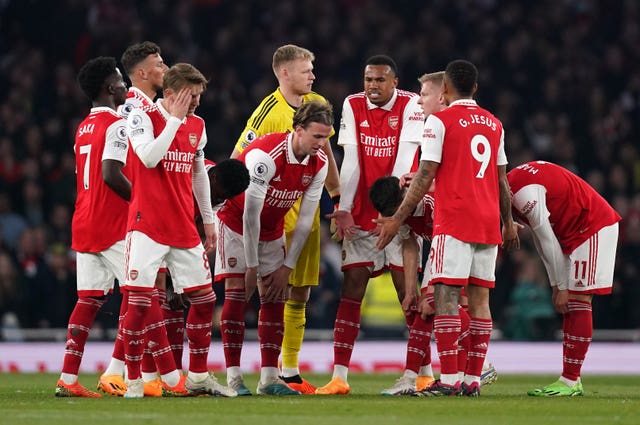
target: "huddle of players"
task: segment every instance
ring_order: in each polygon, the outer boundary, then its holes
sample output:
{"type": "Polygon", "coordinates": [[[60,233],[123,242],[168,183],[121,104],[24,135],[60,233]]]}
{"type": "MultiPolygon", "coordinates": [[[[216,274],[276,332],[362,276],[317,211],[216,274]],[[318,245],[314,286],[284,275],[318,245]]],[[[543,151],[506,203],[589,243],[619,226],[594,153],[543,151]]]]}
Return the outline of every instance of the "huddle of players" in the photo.
{"type": "MultiPolygon", "coordinates": [[[[471,100],[477,86],[477,69],[467,61],[453,61],[445,72],[423,75],[420,96],[397,89],[397,68],[389,56],[377,55],[365,64],[364,91],[345,99],[338,142],[346,151],[339,178],[328,140],[333,133],[332,107],[320,96],[311,92],[313,55],[306,49],[287,44],[274,53],[274,70],[280,86],[254,112],[234,152],[248,172],[248,189],[237,186],[234,193],[227,192],[202,178],[202,149],[207,140],[203,121],[193,114],[207,80],[189,64],[176,64],[163,76],[164,100],[155,104],[133,88],[123,112],[128,114],[126,129],[119,127],[117,144],[108,130],[103,150],[93,163],[102,163],[105,184],[121,197],[120,205],[131,199],[127,228],[128,260],[124,279],[127,296],[121,312],[123,318],[114,356],[98,387],[104,392],[128,397],[205,394],[227,396],[250,395],[239,368],[244,332],[244,305],[257,286],[260,296],[259,336],[262,361],[258,395],[348,394],[347,372],[360,321],[360,305],[368,279],[389,267],[411,331],[407,353],[407,369],[401,380],[382,394],[463,395],[477,396],[491,328],[487,289],[493,286],[500,220],[508,227],[503,233],[506,245],[517,247],[517,226],[513,223],[505,170],[504,133],[498,120],[471,100]],[[304,311],[310,287],[318,283],[319,246],[317,205],[324,183],[335,201],[336,234],[343,242],[345,280],[334,333],[334,375],[328,384],[317,389],[300,376],[297,359],[304,333],[304,311]],[[136,192],[121,179],[119,185],[108,180],[104,171],[114,164],[126,164],[127,135],[134,151],[132,179],[135,190],[137,181],[169,183],[174,173],[184,188],[170,204],[191,205],[179,219],[193,218],[193,191],[204,224],[205,246],[193,238],[195,227],[173,229],[177,238],[151,228],[140,216],[168,200],[162,191],[155,198],[149,185],[136,192]],[[202,284],[211,278],[207,262],[200,274],[182,268],[211,248],[217,236],[216,280],[225,279],[225,302],[221,321],[229,387],[221,386],[206,369],[207,338],[197,331],[209,327],[215,295],[202,284]],[[169,344],[162,314],[171,310],[154,278],[166,261],[177,292],[192,293],[187,328],[190,345],[190,366],[187,378],[178,373],[182,352],[174,358],[169,344]],[[453,207],[446,197],[479,180],[484,193],[477,204],[464,197],[466,205],[489,205],[479,219],[487,229],[481,240],[469,239],[455,227],[470,216],[447,221],[439,210],[453,207]],[[444,227],[446,232],[435,231],[425,277],[425,296],[418,298],[415,276],[419,259],[419,235],[432,236],[423,226],[433,220],[435,230],[444,227]],[[471,139],[468,164],[475,176],[451,170],[451,138],[471,139]],[[401,186],[398,179],[385,183],[394,190],[375,190],[389,175],[404,176],[411,171],[419,144],[423,144],[420,166],[404,201],[398,201],[401,186]],[[429,346],[433,327],[443,370],[439,381],[431,376],[429,346]],[[456,268],[451,259],[471,246],[468,262],[466,271],[456,268]],[[442,165],[435,198],[422,198],[438,171],[432,164],[442,165]],[[469,284],[470,315],[461,307],[459,288],[469,284]],[[214,231],[211,204],[230,198],[218,212],[218,231],[214,231]],[[406,220],[422,204],[422,223],[417,227],[406,220]],[[151,367],[141,373],[145,346],[150,349],[151,367]],[[373,222],[379,214],[392,216],[396,223],[379,220],[382,230],[373,222]],[[126,362],[129,384],[121,380],[126,362]],[[120,147],[120,156],[115,156],[109,146],[120,147]],[[432,208],[436,215],[424,214],[425,206],[432,208]],[[283,368],[277,368],[282,347],[283,368]],[[186,142],[176,149],[176,140],[186,142]],[[153,264],[145,258],[152,252],[153,264]]],[[[55,393],[61,396],[99,396],[77,383],[77,373],[87,332],[109,287],[82,293],[79,260],[78,307],[90,304],[89,320],[76,327],[71,319],[63,372],[55,393]]],[[[104,244],[98,251],[73,246],[80,253],[109,251],[104,244]]],[[[581,385],[578,377],[565,383],[568,389],[581,385]]],[[[597,282],[598,293],[606,293],[606,282],[597,282]]],[[[78,138],[88,132],[85,122],[79,127],[78,138]]],[[[556,395],[544,387],[535,395],[556,395]]],[[[112,81],[102,87],[113,96],[112,81]]],[[[555,287],[567,292],[566,285],[557,280],[555,287]]],[[[572,302],[560,301],[564,309],[569,312],[572,302]]],[[[88,189],[79,177],[78,192],[88,189]]],[[[123,178],[122,165],[113,174],[123,178]]],[[[157,68],[167,71],[161,60],[157,68]]]]}

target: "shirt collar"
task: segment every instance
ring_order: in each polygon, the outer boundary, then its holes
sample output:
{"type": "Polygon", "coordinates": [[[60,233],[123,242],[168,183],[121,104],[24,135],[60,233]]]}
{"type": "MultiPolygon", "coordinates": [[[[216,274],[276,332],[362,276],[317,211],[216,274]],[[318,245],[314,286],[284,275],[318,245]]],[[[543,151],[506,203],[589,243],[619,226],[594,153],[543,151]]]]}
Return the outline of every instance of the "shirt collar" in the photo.
{"type": "Polygon", "coordinates": [[[450,107],[455,105],[468,106],[477,106],[477,104],[475,100],[471,99],[458,99],[454,101],[449,105],[450,107]]]}
{"type": "Polygon", "coordinates": [[[391,111],[394,105],[397,98],[397,89],[394,89],[394,90],[393,94],[391,98],[386,104],[382,106],[378,106],[370,102],[368,98],[365,93],[365,96],[368,109],[371,110],[377,108],[379,108],[387,111],[391,111]]]}
{"type": "Polygon", "coordinates": [[[137,93],[137,96],[141,97],[147,100],[149,104],[153,104],[153,99],[149,98],[143,91],[136,87],[132,86],[129,89],[130,93],[131,92],[137,93]]]}

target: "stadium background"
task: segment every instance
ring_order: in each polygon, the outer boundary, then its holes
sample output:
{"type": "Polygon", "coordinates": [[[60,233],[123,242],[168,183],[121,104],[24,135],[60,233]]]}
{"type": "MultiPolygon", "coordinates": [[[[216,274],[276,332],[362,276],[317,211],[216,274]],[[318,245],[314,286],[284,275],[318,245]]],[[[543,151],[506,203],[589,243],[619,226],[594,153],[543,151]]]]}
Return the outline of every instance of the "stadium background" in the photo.
{"type": "MultiPolygon", "coordinates": [[[[3,329],[0,339],[18,339],[31,335],[52,338],[51,328],[64,328],[75,300],[75,263],[69,246],[75,187],[73,133],[90,106],[75,82],[76,71],[86,60],[99,54],[119,57],[129,44],[147,39],[159,43],[165,63],[191,62],[211,80],[198,112],[206,121],[209,139],[206,155],[213,160],[227,157],[253,108],[277,85],[270,66],[273,49],[288,42],[302,45],[316,53],[314,90],[328,98],[335,107],[338,120],[344,96],[362,89],[362,62],[371,54],[387,53],[399,63],[400,88],[418,91],[417,76],[442,69],[450,59],[467,58],[477,65],[481,74],[477,102],[495,113],[505,124],[507,155],[512,166],[533,159],[550,160],[571,169],[591,183],[623,215],[613,295],[594,300],[594,323],[597,330],[624,329],[613,338],[629,339],[640,326],[640,286],[637,281],[640,253],[640,25],[640,5],[633,1],[564,0],[525,2],[491,0],[427,1],[337,0],[333,1],[115,0],[0,0],[0,314],[3,329]],[[19,332],[26,328],[42,330],[34,333],[19,332]]],[[[496,326],[504,338],[522,340],[553,339],[560,321],[551,308],[547,278],[529,237],[523,232],[523,250],[499,258],[497,288],[491,296],[496,326]]],[[[322,286],[312,294],[308,327],[331,329],[341,280],[337,245],[324,241],[322,286]]],[[[117,317],[116,297],[98,318],[100,327],[113,328],[117,317]]],[[[369,329],[364,334],[385,336],[380,323],[372,322],[369,329]]],[[[395,308],[393,295],[390,304],[381,309],[395,308]]]]}

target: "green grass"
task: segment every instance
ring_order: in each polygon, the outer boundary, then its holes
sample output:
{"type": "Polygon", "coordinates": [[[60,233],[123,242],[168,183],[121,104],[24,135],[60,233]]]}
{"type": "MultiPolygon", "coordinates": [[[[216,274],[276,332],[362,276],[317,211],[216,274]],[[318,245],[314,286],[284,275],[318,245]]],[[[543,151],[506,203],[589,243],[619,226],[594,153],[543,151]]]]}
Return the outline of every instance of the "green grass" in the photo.
{"type": "MultiPolygon", "coordinates": [[[[219,424],[341,425],[444,424],[543,425],[640,424],[640,376],[584,376],[585,397],[543,399],[526,396],[526,390],[554,382],[558,376],[500,376],[498,383],[483,388],[481,398],[437,398],[385,397],[378,395],[382,389],[393,384],[396,376],[380,374],[350,374],[351,395],[326,397],[314,396],[288,397],[274,397],[258,396],[228,399],[202,397],[129,400],[112,397],[103,397],[99,399],[57,398],[53,396],[57,374],[0,374],[0,423],[9,425],[56,424],[118,425],[131,423],[172,425],[219,424]]],[[[82,375],[80,379],[85,386],[92,388],[97,379],[97,375],[82,375]]],[[[308,375],[309,380],[316,384],[325,384],[329,375],[308,375]]],[[[254,389],[258,380],[254,374],[245,378],[248,387],[254,389]]]]}

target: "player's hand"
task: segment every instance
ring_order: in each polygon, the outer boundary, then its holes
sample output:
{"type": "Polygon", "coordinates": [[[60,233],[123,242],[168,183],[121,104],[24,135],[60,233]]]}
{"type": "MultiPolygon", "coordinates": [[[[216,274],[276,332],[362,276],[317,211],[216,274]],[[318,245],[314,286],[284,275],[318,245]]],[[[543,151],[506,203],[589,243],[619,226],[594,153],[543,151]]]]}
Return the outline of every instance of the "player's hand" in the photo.
{"type": "Polygon", "coordinates": [[[257,267],[248,267],[245,273],[245,295],[246,301],[249,301],[253,295],[257,286],[257,280],[258,282],[257,273],[257,267]]]}
{"type": "Polygon", "coordinates": [[[178,294],[174,292],[173,287],[168,286],[166,290],[167,303],[172,311],[183,311],[186,307],[185,301],[183,298],[182,294],[178,294]]]}
{"type": "Polygon", "coordinates": [[[338,210],[324,216],[329,219],[335,220],[336,231],[334,240],[340,240],[343,238],[350,240],[357,232],[360,227],[354,223],[353,217],[349,211],[338,210]]]}
{"type": "Polygon", "coordinates": [[[553,286],[553,291],[552,300],[554,307],[558,313],[562,314],[566,314],[569,312],[568,305],[568,290],[558,290],[557,286],[553,286]]]}
{"type": "Polygon", "coordinates": [[[405,296],[401,304],[403,312],[404,312],[405,316],[409,316],[415,313],[417,308],[416,302],[417,300],[417,294],[413,291],[409,291],[405,296]]]}
{"type": "Polygon", "coordinates": [[[423,320],[426,320],[427,316],[434,315],[436,310],[433,308],[433,295],[429,296],[429,294],[423,294],[420,298],[417,303],[417,310],[423,320]]]}
{"type": "Polygon", "coordinates": [[[286,292],[288,288],[288,284],[289,276],[292,270],[288,267],[283,265],[278,269],[267,277],[262,279],[262,285],[264,289],[264,298],[265,302],[275,302],[286,298],[286,292]]]}
{"type": "Polygon", "coordinates": [[[502,248],[508,251],[520,249],[520,242],[518,234],[518,230],[525,227],[521,224],[514,221],[513,220],[512,225],[503,225],[502,230],[502,237],[503,239],[502,248]]]}
{"type": "Polygon", "coordinates": [[[399,180],[401,189],[402,188],[409,187],[416,173],[407,173],[403,175],[402,175],[399,180]]]}
{"type": "Polygon", "coordinates": [[[189,110],[190,105],[192,100],[191,89],[186,87],[175,93],[171,96],[168,96],[163,103],[163,105],[169,114],[181,120],[185,118],[189,110]]]}
{"type": "Polygon", "coordinates": [[[372,220],[373,222],[380,225],[380,230],[376,244],[376,249],[381,250],[388,245],[398,232],[399,228],[401,224],[397,219],[392,216],[390,217],[384,217],[372,220]]]}
{"type": "Polygon", "coordinates": [[[205,237],[203,243],[204,249],[207,254],[214,251],[217,241],[217,234],[215,229],[215,225],[212,223],[207,224],[203,224],[204,231],[205,233],[205,237]]]}

